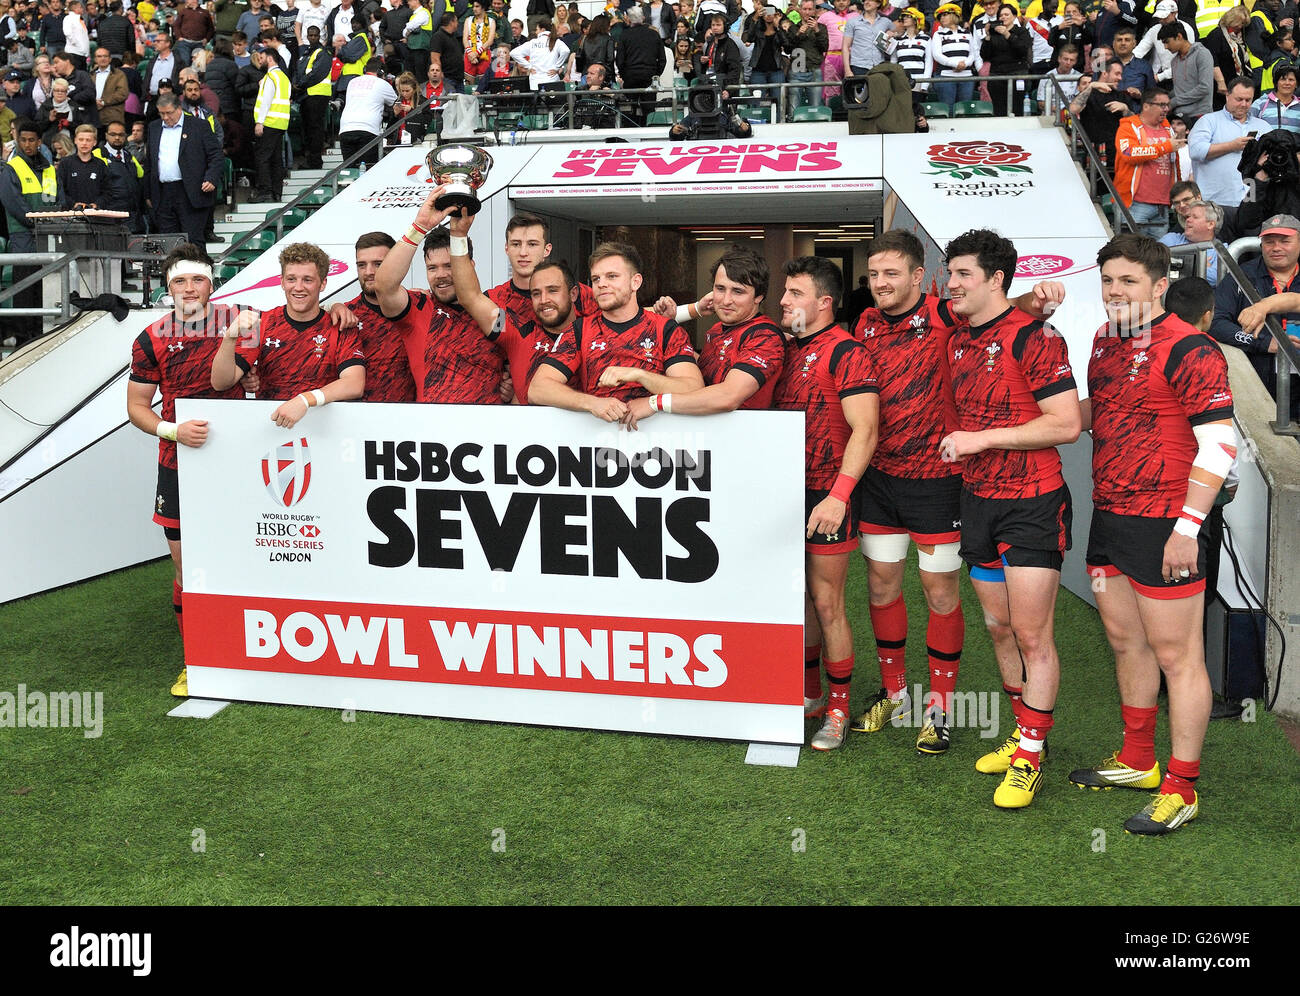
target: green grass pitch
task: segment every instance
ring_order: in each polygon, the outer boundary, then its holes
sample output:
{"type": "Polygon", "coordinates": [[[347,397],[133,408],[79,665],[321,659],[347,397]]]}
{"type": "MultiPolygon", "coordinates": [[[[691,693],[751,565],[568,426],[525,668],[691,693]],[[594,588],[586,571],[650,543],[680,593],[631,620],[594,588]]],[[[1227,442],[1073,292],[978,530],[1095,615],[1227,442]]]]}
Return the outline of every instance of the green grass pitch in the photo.
{"type": "MultiPolygon", "coordinates": [[[[79,729],[0,729],[0,901],[9,904],[472,903],[1257,904],[1292,901],[1300,826],[1296,755],[1271,715],[1211,725],[1203,764],[1201,817],[1168,839],[1125,836],[1120,824],[1147,802],[1142,792],[1082,792],[1065,781],[1069,769],[1095,762],[1120,745],[1120,726],[1112,661],[1095,611],[1062,589],[1058,600],[1057,637],[1063,660],[1062,688],[1042,792],[1028,811],[998,812],[990,801],[997,779],[973,771],[974,758],[999,742],[962,728],[946,757],[917,756],[911,727],[851,736],[843,750],[826,756],[803,750],[797,769],[746,766],[746,744],[361,713],[350,723],[333,710],[235,704],[207,722],[166,718],[181,651],[170,608],[170,563],[157,563],[0,608],[0,688],[104,692],[104,735],[87,740],[79,729]]],[[[1000,685],[978,606],[966,587],[967,645],[958,690],[997,690],[1000,685]]],[[[858,642],[854,707],[878,687],[861,561],[855,559],[848,600],[858,642]]],[[[909,570],[909,684],[924,680],[924,617],[914,563],[909,570]]],[[[1167,723],[1162,711],[1157,753],[1168,760],[1167,723]]],[[[1003,701],[1001,735],[1011,722],[1003,701]]]]}

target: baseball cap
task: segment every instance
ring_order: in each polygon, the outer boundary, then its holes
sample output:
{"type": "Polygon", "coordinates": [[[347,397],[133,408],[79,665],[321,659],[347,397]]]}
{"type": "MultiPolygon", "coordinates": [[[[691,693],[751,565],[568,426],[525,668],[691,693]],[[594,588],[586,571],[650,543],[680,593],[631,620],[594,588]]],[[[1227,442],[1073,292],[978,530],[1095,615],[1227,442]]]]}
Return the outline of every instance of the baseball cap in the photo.
{"type": "Polygon", "coordinates": [[[1178,6],[1176,0],[1161,0],[1156,6],[1154,12],[1154,17],[1159,19],[1178,12],[1178,6]]]}
{"type": "Polygon", "coordinates": [[[264,53],[267,51],[267,47],[261,43],[257,43],[250,48],[250,51],[254,53],[264,53]]]}
{"type": "Polygon", "coordinates": [[[1271,217],[1264,222],[1261,231],[1261,236],[1269,234],[1300,234],[1300,221],[1295,216],[1284,214],[1279,214],[1271,217]]]}
{"type": "Polygon", "coordinates": [[[10,70],[3,75],[3,81],[17,81],[21,82],[23,80],[23,76],[21,72],[17,70],[10,70]]]}

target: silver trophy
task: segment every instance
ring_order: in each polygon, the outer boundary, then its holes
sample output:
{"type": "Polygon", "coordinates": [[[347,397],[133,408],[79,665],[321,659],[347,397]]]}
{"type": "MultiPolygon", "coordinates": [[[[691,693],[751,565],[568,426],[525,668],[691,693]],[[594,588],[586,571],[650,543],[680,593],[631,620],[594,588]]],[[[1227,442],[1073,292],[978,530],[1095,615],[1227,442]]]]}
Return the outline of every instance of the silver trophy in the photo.
{"type": "Polygon", "coordinates": [[[465,145],[445,145],[437,148],[426,156],[426,165],[435,182],[446,187],[445,192],[436,200],[436,207],[441,210],[456,207],[470,215],[478,213],[482,205],[475,192],[485,183],[493,164],[492,157],[482,148],[465,145]]]}

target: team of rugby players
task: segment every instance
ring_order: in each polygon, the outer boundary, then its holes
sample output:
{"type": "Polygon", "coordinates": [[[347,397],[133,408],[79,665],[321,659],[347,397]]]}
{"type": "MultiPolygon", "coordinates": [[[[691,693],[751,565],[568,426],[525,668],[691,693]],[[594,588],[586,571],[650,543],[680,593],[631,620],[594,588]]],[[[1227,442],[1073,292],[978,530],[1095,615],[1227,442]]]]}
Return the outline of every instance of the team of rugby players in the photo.
{"type": "MultiPolygon", "coordinates": [[[[901,587],[909,544],[915,544],[928,616],[926,639],[930,681],[917,751],[946,753],[952,736],[952,699],[965,637],[958,572],[965,562],[985,617],[1015,724],[1004,744],[976,761],[977,771],[1003,776],[993,796],[998,808],[1027,807],[1038,792],[1060,675],[1052,618],[1072,512],[1056,447],[1093,432],[1094,510],[1087,560],[1116,664],[1124,727],[1123,746],[1099,765],[1069,774],[1079,787],[1155,789],[1152,800],[1124,825],[1131,832],[1164,835],[1196,816],[1200,754],[1211,702],[1201,637],[1206,543],[1199,529],[1233,463],[1236,444],[1225,361],[1216,343],[1196,327],[1214,304],[1207,291],[1182,280],[1166,300],[1169,251],[1145,235],[1117,235],[1098,257],[1108,322],[1098,331],[1089,365],[1088,399],[1080,403],[1064,340],[1044,319],[1065,297],[1062,284],[1044,281],[1014,300],[1007,297],[1017,259],[1013,244],[989,230],[969,231],[947,245],[948,299],[924,293],[924,250],[917,237],[901,229],[883,233],[869,246],[869,282],[875,301],[850,333],[833,320],[844,285],[837,266],[813,255],[786,263],[779,326],[761,312],[770,272],[760,253],[731,246],[714,267],[712,291],[686,306],[662,297],[648,310],[638,305],[642,262],[633,246],[605,242],[590,257],[591,286],[580,284],[567,263],[551,258],[546,222],[526,214],[511,219],[505,237],[511,278],[484,293],[476,275],[469,236],[473,218],[436,209],[432,192],[404,235],[369,232],[355,242],[360,294],[345,306],[320,307],[330,260],[316,245],[291,244],[280,255],[285,305],[260,313],[210,303],[212,268],[200,248],[182,245],[164,264],[174,310],[144,331],[134,345],[128,411],[134,425],[161,438],[155,521],[164,526],[175,564],[174,607],[181,621],[181,557],[175,445],[202,446],[207,421],[174,422],[177,397],[280,400],[271,419],[290,429],[314,407],[342,400],[476,404],[527,403],[567,408],[634,429],[640,420],[763,408],[805,411],[806,564],[805,715],[823,720],[810,745],[825,752],[842,746],[848,730],[879,732],[912,709],[904,673],[908,618],[901,587]],[[850,721],[853,639],[843,596],[850,557],[859,546],[866,560],[881,687],[850,721]],[[1162,673],[1168,689],[1172,754],[1163,776],[1155,756],[1156,701],[1162,673]],[[429,293],[402,286],[417,250],[423,253],[429,293]],[[698,353],[679,321],[715,316],[698,353]],[[162,418],[150,408],[156,389],[162,393],[162,418]]],[[[172,693],[188,694],[183,671],[172,693]]]]}

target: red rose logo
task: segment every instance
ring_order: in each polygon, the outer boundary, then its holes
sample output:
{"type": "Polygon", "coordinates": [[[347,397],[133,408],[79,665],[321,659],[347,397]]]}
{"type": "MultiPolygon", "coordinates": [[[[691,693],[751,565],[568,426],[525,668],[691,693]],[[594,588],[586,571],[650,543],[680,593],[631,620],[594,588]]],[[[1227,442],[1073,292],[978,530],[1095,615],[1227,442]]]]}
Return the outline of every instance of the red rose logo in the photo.
{"type": "Polygon", "coordinates": [[[1030,153],[1019,146],[1001,142],[966,141],[935,145],[929,148],[927,154],[935,173],[946,173],[958,179],[966,179],[976,176],[996,177],[1001,172],[1032,172],[1031,167],[1020,165],[1030,159],[1030,153]]]}

